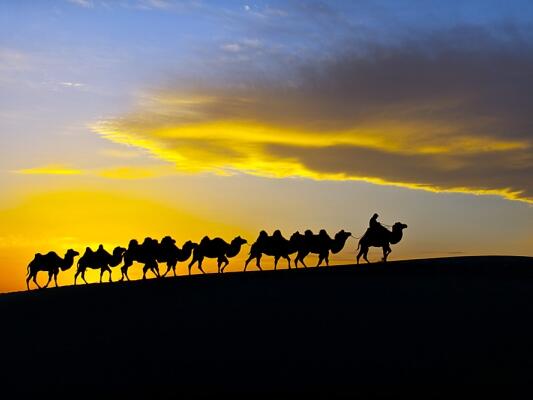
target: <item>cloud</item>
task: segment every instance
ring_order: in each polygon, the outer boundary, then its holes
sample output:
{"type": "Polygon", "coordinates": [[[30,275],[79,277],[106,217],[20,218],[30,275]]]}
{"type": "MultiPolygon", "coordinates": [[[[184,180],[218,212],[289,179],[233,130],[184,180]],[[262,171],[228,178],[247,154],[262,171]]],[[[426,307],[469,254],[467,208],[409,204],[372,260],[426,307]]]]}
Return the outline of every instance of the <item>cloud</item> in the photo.
{"type": "Polygon", "coordinates": [[[90,0],[66,0],[69,2],[78,6],[86,8],[90,8],[94,7],[94,3],[90,0]]]}
{"type": "MultiPolygon", "coordinates": [[[[137,165],[139,166],[124,165],[112,166],[103,168],[85,169],[77,169],[58,164],[55,164],[38,167],[14,170],[13,173],[25,175],[54,175],[77,176],[98,177],[110,179],[129,180],[156,178],[176,174],[177,172],[172,166],[167,164],[155,165],[137,165]]],[[[128,158],[128,156],[121,155],[122,158],[128,158]]]]}
{"type": "Polygon", "coordinates": [[[227,52],[239,52],[242,50],[242,46],[237,43],[226,43],[228,44],[223,44],[221,47],[221,49],[227,52]]]}
{"type": "Polygon", "coordinates": [[[85,84],[84,83],[74,82],[69,82],[65,81],[63,82],[59,82],[59,86],[60,85],[64,87],[73,88],[81,88],[85,86],[85,84]]]}
{"type": "Polygon", "coordinates": [[[14,171],[16,173],[26,175],[79,175],[85,173],[81,170],[72,168],[62,165],[58,164],[51,164],[44,166],[31,168],[21,169],[14,171]]]}
{"type": "Polygon", "coordinates": [[[285,79],[265,79],[259,72],[253,80],[216,82],[199,87],[165,88],[150,94],[136,110],[122,117],[101,122],[93,127],[96,132],[113,142],[131,145],[147,150],[160,159],[174,163],[178,170],[186,172],[244,173],[275,177],[301,177],[317,179],[359,180],[436,191],[456,191],[479,194],[497,194],[506,198],[533,202],[533,124],[529,115],[533,105],[533,47],[511,31],[493,33],[479,28],[464,26],[430,35],[424,40],[406,40],[400,45],[386,46],[369,43],[364,49],[347,45],[338,54],[293,65],[292,71],[286,71],[285,79]]]}

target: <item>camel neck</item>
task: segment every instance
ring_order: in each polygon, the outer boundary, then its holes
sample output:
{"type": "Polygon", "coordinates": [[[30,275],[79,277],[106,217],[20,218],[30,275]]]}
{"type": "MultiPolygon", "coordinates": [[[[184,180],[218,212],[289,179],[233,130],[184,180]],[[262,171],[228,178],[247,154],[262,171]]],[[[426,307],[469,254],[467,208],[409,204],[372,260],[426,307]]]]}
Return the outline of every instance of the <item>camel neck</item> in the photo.
{"type": "Polygon", "coordinates": [[[399,242],[402,239],[403,233],[402,229],[396,229],[394,227],[390,236],[390,242],[391,244],[395,244],[399,242]]]}

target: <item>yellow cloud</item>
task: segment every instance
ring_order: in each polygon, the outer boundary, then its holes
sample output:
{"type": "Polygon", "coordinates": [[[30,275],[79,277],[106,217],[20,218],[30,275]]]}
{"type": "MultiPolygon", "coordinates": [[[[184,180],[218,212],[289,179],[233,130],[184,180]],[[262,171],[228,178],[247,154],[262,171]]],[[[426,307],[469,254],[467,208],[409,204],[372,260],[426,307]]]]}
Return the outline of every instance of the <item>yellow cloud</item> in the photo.
{"type": "MultiPolygon", "coordinates": [[[[291,156],[290,150],[282,154],[272,150],[273,145],[296,149],[300,152],[304,149],[330,149],[338,147],[382,154],[384,164],[389,156],[407,160],[417,157],[424,157],[419,171],[432,169],[441,176],[448,171],[454,172],[470,168],[474,157],[485,157],[496,165],[499,161],[494,154],[504,157],[510,152],[527,152],[531,145],[525,140],[506,140],[488,137],[457,134],[454,127],[441,127],[438,135],[427,135],[428,125],[424,123],[407,123],[403,125],[383,122],[364,124],[351,129],[327,131],[313,131],[246,121],[217,121],[170,124],[164,117],[159,125],[157,115],[147,116],[133,115],[116,121],[105,121],[93,126],[94,131],[113,142],[144,149],[159,159],[173,163],[179,171],[188,173],[211,172],[222,175],[241,173],[275,178],[298,177],[322,180],[353,180],[438,192],[453,192],[496,195],[513,200],[533,201],[519,189],[499,184],[492,187],[473,181],[467,186],[460,180],[442,178],[434,182],[421,176],[417,179],[416,173],[404,174],[399,173],[393,178],[380,175],[379,168],[374,172],[371,167],[363,174],[352,171],[349,166],[335,171],[312,167],[300,156],[291,156]]],[[[187,103],[187,107],[205,104],[199,98],[188,103],[181,100],[173,103],[179,107],[187,103]]],[[[403,169],[401,161],[397,166],[398,173],[403,169]]],[[[346,164],[350,163],[349,157],[344,156],[346,164]]],[[[165,98],[165,106],[172,103],[165,98]]]]}
{"type": "Polygon", "coordinates": [[[22,169],[14,171],[15,173],[27,175],[79,175],[85,173],[81,170],[67,167],[60,164],[52,164],[44,166],[32,168],[22,169]]]}
{"type": "Polygon", "coordinates": [[[82,170],[82,169],[67,168],[60,165],[52,165],[40,167],[16,170],[14,173],[26,175],[73,175],[96,176],[111,179],[117,179],[128,180],[153,178],[171,175],[176,173],[176,169],[172,166],[168,165],[152,165],[130,166],[121,165],[112,167],[82,170]]]}

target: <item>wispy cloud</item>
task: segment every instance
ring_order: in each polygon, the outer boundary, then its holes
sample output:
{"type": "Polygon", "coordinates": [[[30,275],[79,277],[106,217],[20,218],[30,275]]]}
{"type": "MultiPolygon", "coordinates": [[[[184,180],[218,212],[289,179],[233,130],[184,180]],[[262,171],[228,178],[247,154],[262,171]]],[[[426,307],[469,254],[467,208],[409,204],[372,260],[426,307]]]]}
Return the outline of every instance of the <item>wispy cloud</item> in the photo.
{"type": "Polygon", "coordinates": [[[84,171],[59,164],[52,164],[44,166],[29,168],[16,170],[15,173],[26,175],[79,175],[84,173],[84,171]]]}
{"type": "Polygon", "coordinates": [[[85,86],[85,84],[84,83],[76,82],[69,82],[65,81],[63,82],[59,82],[59,85],[70,88],[81,88],[85,86]]]}
{"type": "Polygon", "coordinates": [[[67,0],[68,2],[76,5],[82,7],[86,8],[90,8],[94,7],[94,5],[93,1],[89,0],[67,0]]]}
{"type": "Polygon", "coordinates": [[[22,169],[11,171],[16,174],[27,175],[58,176],[56,175],[71,176],[98,177],[102,178],[124,180],[131,180],[155,178],[172,175],[177,173],[175,167],[169,164],[160,164],[138,165],[134,166],[130,165],[119,165],[101,168],[83,169],[79,169],[59,164],[53,164],[37,167],[22,169]]]}

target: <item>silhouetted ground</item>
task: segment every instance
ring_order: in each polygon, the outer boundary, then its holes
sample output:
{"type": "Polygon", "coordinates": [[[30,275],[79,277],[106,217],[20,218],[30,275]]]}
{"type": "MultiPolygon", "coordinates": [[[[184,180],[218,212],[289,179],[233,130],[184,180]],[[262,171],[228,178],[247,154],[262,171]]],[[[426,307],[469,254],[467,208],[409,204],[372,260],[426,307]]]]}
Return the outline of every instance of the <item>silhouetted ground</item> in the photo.
{"type": "Polygon", "coordinates": [[[228,394],[250,398],[305,395],[365,397],[392,397],[401,392],[414,390],[428,398],[456,396],[449,385],[529,385],[533,378],[533,257],[466,257],[405,261],[356,266],[345,266],[170,278],[124,283],[99,284],[0,295],[1,335],[1,392],[14,391],[18,397],[34,392],[54,392],[73,395],[155,398],[182,398],[228,394]]]}

